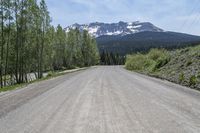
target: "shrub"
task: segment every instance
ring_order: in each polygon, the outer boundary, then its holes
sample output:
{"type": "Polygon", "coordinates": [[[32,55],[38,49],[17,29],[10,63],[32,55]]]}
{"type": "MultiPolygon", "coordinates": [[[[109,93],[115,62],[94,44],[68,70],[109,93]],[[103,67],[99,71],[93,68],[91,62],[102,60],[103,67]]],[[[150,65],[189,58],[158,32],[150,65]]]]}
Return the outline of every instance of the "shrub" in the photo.
{"type": "Polygon", "coordinates": [[[151,49],[148,54],[148,57],[153,60],[157,60],[161,57],[165,57],[168,53],[167,50],[163,49],[151,49]]]}
{"type": "Polygon", "coordinates": [[[148,54],[148,57],[151,59],[156,61],[162,54],[162,51],[158,49],[151,49],[148,54]]]}
{"type": "Polygon", "coordinates": [[[197,77],[194,75],[190,77],[189,81],[189,85],[192,86],[196,85],[197,81],[197,77]]]}
{"type": "Polygon", "coordinates": [[[125,65],[127,69],[132,70],[141,70],[149,72],[151,72],[155,71],[168,63],[170,59],[170,55],[169,54],[166,50],[162,49],[151,49],[149,53],[147,54],[139,54],[141,53],[137,54],[129,55],[127,56],[125,65]]]}
{"type": "Polygon", "coordinates": [[[144,68],[146,71],[151,72],[155,71],[156,62],[150,59],[146,59],[145,63],[144,68]]]}
{"type": "Polygon", "coordinates": [[[179,82],[183,82],[185,80],[185,76],[183,72],[179,74],[179,82]]]}
{"type": "Polygon", "coordinates": [[[191,65],[192,63],[192,61],[188,61],[186,64],[187,67],[191,65]]]}
{"type": "Polygon", "coordinates": [[[49,73],[48,71],[47,77],[49,77],[53,76],[53,72],[51,70],[49,73]]]}
{"type": "Polygon", "coordinates": [[[133,55],[129,55],[126,57],[126,61],[125,65],[127,69],[132,70],[142,70],[144,67],[145,62],[146,58],[145,60],[146,57],[144,55],[140,54],[135,54],[133,55]]]}
{"type": "Polygon", "coordinates": [[[147,54],[148,58],[154,60],[156,63],[154,70],[154,71],[162,67],[167,64],[170,60],[170,56],[168,52],[164,49],[151,49],[149,53],[147,54]]]}
{"type": "Polygon", "coordinates": [[[199,78],[200,80],[200,72],[198,72],[197,78],[199,78]]]}
{"type": "Polygon", "coordinates": [[[168,63],[169,62],[169,58],[167,57],[160,57],[157,61],[155,68],[156,69],[158,69],[162,67],[168,63]]]}

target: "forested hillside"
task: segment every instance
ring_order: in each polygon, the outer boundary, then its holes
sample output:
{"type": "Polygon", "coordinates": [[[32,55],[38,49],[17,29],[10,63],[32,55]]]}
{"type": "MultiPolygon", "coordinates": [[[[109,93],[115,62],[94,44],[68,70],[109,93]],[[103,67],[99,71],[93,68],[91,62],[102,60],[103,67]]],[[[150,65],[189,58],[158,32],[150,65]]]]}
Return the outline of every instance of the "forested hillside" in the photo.
{"type": "Polygon", "coordinates": [[[49,14],[47,6],[44,0],[39,1],[35,0],[1,0],[0,7],[0,22],[1,26],[0,31],[0,86],[3,87],[4,85],[11,84],[19,83],[28,82],[27,75],[29,73],[36,73],[37,78],[42,78],[44,71],[53,70],[59,70],[69,68],[89,66],[97,64],[99,59],[98,50],[96,45],[96,41],[89,35],[87,31],[80,32],[76,29],[69,31],[71,32],[66,33],[60,25],[54,28],[51,24],[51,18],[49,14]]]}
{"type": "Polygon", "coordinates": [[[147,31],[143,32],[122,36],[118,35],[114,36],[103,36],[96,38],[100,52],[106,51],[111,53],[117,53],[121,55],[132,54],[130,53],[141,52],[145,52],[151,49],[152,48],[160,48],[173,49],[186,47],[186,46],[199,44],[200,40],[200,37],[198,36],[191,35],[187,34],[172,32],[155,32],[147,31]]]}

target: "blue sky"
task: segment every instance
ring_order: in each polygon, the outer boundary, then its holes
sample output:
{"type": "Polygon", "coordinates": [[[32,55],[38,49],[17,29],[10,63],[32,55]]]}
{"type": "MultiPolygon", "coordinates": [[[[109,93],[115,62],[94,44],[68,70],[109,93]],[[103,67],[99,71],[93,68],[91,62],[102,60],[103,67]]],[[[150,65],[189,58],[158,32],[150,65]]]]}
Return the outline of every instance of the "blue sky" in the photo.
{"type": "Polygon", "coordinates": [[[200,0],[46,0],[51,16],[53,20],[52,24],[55,25],[60,24],[64,27],[76,23],[81,23],[79,24],[94,22],[110,22],[108,23],[114,22],[125,21],[130,22],[139,20],[140,21],[147,21],[152,23],[159,27],[169,31],[174,31],[188,33],[198,35],[200,35],[200,0]]]}

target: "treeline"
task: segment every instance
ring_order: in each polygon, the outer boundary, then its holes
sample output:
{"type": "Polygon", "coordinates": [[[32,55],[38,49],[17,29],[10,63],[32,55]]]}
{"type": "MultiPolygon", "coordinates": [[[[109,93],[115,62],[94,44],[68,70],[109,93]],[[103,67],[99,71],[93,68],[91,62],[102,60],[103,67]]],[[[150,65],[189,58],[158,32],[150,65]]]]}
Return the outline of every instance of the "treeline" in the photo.
{"type": "Polygon", "coordinates": [[[148,52],[150,49],[155,48],[164,48],[168,50],[171,50],[179,48],[183,48],[185,47],[198,45],[200,42],[200,37],[196,36],[179,33],[169,32],[141,32],[136,34],[121,36],[102,36],[97,38],[97,41],[100,52],[106,51],[111,53],[119,53],[120,55],[124,55],[124,56],[128,54],[140,52],[148,52]]]}
{"type": "Polygon", "coordinates": [[[27,74],[31,73],[35,73],[36,78],[43,78],[43,71],[54,70],[58,70],[66,68],[80,67],[93,65],[98,63],[99,56],[98,51],[96,45],[96,41],[91,37],[89,35],[87,31],[80,32],[76,29],[66,33],[64,29],[59,25],[55,29],[51,24],[51,19],[48,11],[47,6],[44,0],[39,1],[35,0],[1,0],[0,3],[0,37],[0,83],[1,87],[8,84],[12,84],[19,83],[28,82],[27,74]]]}
{"type": "Polygon", "coordinates": [[[86,31],[81,32],[77,29],[72,29],[66,34],[65,30],[63,30],[61,26],[58,26],[56,31],[52,32],[55,34],[51,36],[52,41],[52,47],[53,49],[52,54],[52,58],[50,63],[52,68],[48,68],[48,65],[46,69],[46,70],[50,69],[57,70],[63,69],[63,67],[66,68],[72,68],[79,67],[90,66],[95,65],[99,63],[99,54],[96,42],[96,40],[90,36],[88,32],[86,31]]]}
{"type": "Polygon", "coordinates": [[[100,57],[100,64],[103,65],[124,65],[125,61],[125,56],[122,56],[117,53],[112,53],[111,51],[111,53],[103,51],[100,55],[101,59],[100,57]]]}

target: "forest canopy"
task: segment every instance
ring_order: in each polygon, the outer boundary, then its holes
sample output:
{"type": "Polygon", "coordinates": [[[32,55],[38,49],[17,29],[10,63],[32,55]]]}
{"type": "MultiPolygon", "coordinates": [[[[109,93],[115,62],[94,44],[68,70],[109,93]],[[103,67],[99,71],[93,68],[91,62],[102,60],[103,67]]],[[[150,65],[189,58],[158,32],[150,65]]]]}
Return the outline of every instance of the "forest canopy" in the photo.
{"type": "Polygon", "coordinates": [[[96,43],[95,39],[90,36],[87,31],[80,32],[79,30],[73,29],[67,33],[63,28],[59,25],[55,27],[51,25],[51,19],[45,0],[38,1],[36,0],[1,0],[0,7],[0,37],[0,83],[1,87],[7,84],[12,84],[19,83],[28,82],[27,75],[29,73],[35,73],[37,78],[42,78],[44,71],[65,69],[69,68],[89,66],[97,64],[99,60],[99,54],[96,43]]]}

